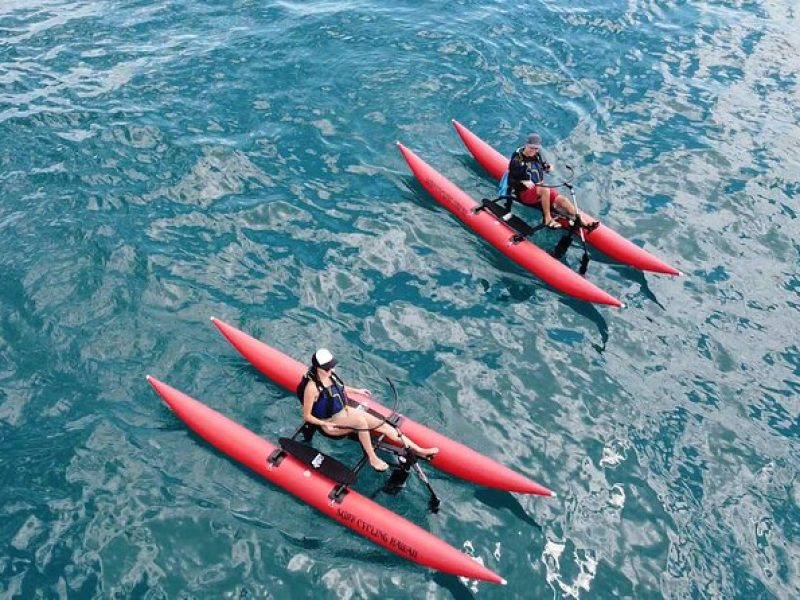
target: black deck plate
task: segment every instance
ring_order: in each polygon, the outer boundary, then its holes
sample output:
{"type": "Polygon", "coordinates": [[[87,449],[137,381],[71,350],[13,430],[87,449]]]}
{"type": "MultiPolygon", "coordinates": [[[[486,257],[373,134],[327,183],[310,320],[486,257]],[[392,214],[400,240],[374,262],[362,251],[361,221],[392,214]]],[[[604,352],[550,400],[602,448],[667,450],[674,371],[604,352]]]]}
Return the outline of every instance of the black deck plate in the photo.
{"type": "Polygon", "coordinates": [[[503,217],[508,213],[505,209],[494,202],[484,202],[483,206],[497,218],[514,230],[524,236],[528,236],[535,232],[533,228],[516,215],[512,215],[508,221],[503,220],[503,217]]]}
{"type": "Polygon", "coordinates": [[[288,438],[280,438],[279,441],[281,447],[289,454],[310,467],[315,471],[337,482],[347,485],[353,485],[356,481],[356,474],[344,464],[333,458],[304,443],[288,438]]]}

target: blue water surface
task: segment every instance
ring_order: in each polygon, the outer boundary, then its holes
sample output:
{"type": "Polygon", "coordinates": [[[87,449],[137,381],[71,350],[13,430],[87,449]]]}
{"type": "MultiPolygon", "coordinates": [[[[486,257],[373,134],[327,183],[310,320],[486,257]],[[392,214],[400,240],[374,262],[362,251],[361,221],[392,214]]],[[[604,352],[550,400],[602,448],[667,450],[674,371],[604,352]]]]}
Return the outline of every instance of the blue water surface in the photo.
{"type": "MultiPolygon", "coordinates": [[[[800,314],[800,87],[800,19],[795,3],[781,0],[726,1],[422,2],[6,0],[0,8],[0,598],[797,598],[800,587],[800,314]],[[398,497],[377,496],[381,503],[476,557],[509,580],[506,588],[433,573],[379,549],[216,452],[184,426],[147,386],[145,374],[158,376],[271,440],[290,433],[300,420],[296,400],[248,366],[209,324],[214,314],[304,361],[319,344],[336,351],[344,379],[389,399],[385,374],[398,383],[402,412],[548,485],[559,497],[546,499],[489,491],[435,472],[430,476],[445,504],[440,515],[427,513],[425,492],[415,483],[398,497]],[[394,143],[399,139],[476,198],[492,195],[497,186],[467,153],[449,123],[454,117],[506,154],[536,129],[556,165],[575,164],[580,205],[631,240],[680,268],[683,278],[644,274],[597,256],[587,277],[626,303],[625,310],[594,307],[553,292],[463,227],[414,181],[394,143]]],[[[382,484],[378,474],[365,473],[357,488],[370,495],[382,484]]],[[[332,451],[354,460],[358,449],[341,445],[332,451]]]]}

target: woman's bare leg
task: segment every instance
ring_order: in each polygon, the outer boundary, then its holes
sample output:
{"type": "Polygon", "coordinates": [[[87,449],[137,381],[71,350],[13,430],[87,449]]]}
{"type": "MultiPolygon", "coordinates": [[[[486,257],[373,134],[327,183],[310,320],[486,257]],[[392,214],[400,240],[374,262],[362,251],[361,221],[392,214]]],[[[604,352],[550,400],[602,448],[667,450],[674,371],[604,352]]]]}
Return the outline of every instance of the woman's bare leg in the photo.
{"type": "Polygon", "coordinates": [[[407,445],[415,454],[426,458],[431,457],[438,453],[439,449],[435,447],[429,448],[423,448],[417,444],[407,436],[398,432],[395,428],[385,423],[379,426],[382,420],[372,415],[367,415],[367,419],[370,427],[378,427],[374,430],[385,435],[391,440],[403,445],[407,445]]]}
{"type": "Polygon", "coordinates": [[[354,410],[347,409],[335,415],[333,423],[339,428],[333,430],[335,435],[344,435],[348,434],[354,430],[357,430],[358,439],[362,446],[372,467],[378,471],[383,471],[387,470],[389,465],[376,455],[369,430],[370,426],[364,414],[354,410]]]}

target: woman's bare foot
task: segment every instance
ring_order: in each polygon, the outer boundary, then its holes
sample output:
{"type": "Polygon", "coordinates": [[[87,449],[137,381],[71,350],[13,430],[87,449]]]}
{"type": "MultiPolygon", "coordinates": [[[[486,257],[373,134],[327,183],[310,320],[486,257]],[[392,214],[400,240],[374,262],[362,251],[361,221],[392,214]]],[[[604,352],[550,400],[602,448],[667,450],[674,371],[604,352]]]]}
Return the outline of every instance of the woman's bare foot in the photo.
{"type": "Polygon", "coordinates": [[[376,457],[375,461],[370,460],[370,464],[375,471],[381,472],[385,472],[390,466],[384,461],[376,457]]]}

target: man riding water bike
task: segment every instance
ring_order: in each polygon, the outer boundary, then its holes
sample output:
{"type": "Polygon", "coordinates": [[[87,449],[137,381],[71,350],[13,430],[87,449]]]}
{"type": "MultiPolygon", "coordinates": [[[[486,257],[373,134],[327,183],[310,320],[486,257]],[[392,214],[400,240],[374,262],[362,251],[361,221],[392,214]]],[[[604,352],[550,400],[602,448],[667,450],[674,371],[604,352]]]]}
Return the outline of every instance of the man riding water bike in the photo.
{"type": "MultiPolygon", "coordinates": [[[[542,144],[540,134],[532,133],[527,136],[524,144],[513,153],[510,160],[508,170],[508,187],[506,193],[511,194],[520,202],[527,206],[535,206],[541,204],[544,222],[547,227],[554,228],[560,227],[558,221],[552,217],[551,208],[556,207],[572,220],[577,216],[576,210],[572,203],[565,197],[559,194],[554,188],[543,185],[544,173],[552,171],[552,164],[546,162],[541,153],[542,144]]],[[[594,225],[583,223],[590,230],[594,225]]]]}

